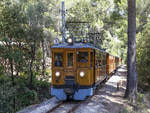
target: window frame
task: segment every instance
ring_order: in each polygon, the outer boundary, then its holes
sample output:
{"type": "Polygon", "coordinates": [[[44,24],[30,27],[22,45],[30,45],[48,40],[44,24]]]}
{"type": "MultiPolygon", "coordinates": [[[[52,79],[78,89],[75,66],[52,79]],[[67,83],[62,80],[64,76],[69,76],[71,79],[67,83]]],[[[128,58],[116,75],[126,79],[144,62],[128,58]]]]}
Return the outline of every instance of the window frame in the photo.
{"type": "Polygon", "coordinates": [[[74,67],[75,64],[74,63],[74,58],[75,60],[74,56],[74,52],[72,51],[68,52],[66,54],[66,67],[72,68],[73,67],[74,67]],[[73,56],[72,64],[74,65],[71,66],[68,66],[68,54],[69,54],[72,53],[73,54],[72,58],[73,56]]]}
{"type": "Polygon", "coordinates": [[[64,56],[63,52],[59,51],[61,52],[54,51],[53,56],[53,66],[56,68],[60,68],[64,67],[64,56]],[[62,60],[62,65],[60,66],[56,66],[55,63],[55,54],[60,54],[58,53],[62,54],[62,58],[61,62],[62,60]]]}
{"type": "Polygon", "coordinates": [[[80,63],[88,63],[89,61],[89,51],[78,51],[77,58],[77,62],[80,63]],[[80,53],[87,53],[87,57],[86,55],[87,59],[87,61],[85,62],[81,62],[79,61],[79,57],[78,57],[80,53]]]}

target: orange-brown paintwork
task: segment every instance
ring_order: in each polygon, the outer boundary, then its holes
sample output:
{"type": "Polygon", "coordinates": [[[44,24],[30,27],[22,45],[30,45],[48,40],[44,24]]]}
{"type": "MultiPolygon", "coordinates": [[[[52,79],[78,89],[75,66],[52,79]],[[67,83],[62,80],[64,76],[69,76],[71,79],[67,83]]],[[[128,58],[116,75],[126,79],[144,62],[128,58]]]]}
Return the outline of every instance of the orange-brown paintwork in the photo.
{"type": "Polygon", "coordinates": [[[66,48],[68,49],[62,48],[52,48],[52,85],[64,85],[65,83],[65,76],[74,76],[76,80],[76,82],[80,85],[88,86],[92,85],[98,81],[104,78],[106,74],[108,75],[112,73],[115,69],[117,67],[116,62],[117,61],[120,66],[121,60],[121,59],[114,60],[117,58],[105,52],[100,51],[88,48],[74,49],[66,48]],[[63,66],[61,67],[55,67],[54,64],[54,53],[56,53],[59,52],[63,53],[63,66]],[[86,63],[82,63],[77,61],[77,53],[80,52],[88,52],[88,62],[86,63]],[[73,56],[73,65],[72,67],[68,67],[67,64],[67,53],[74,53],[73,56]],[[92,60],[93,67],[90,66],[90,52],[92,52],[94,53],[93,58],[93,62],[92,60]],[[86,72],[84,77],[80,77],[79,74],[82,71],[86,72]],[[61,76],[60,77],[56,77],[55,75],[56,71],[59,71],[61,76]],[[103,62],[102,65],[97,65],[98,62],[103,62]],[[102,56],[96,57],[96,56],[97,53],[102,56]],[[104,59],[107,64],[107,66],[104,62],[104,59]],[[99,57],[103,59],[98,59],[99,57]]]}
{"type": "Polygon", "coordinates": [[[116,60],[117,62],[116,58],[118,58],[107,53],[107,73],[108,75],[112,73],[118,66],[116,64],[116,60]]]}
{"type": "Polygon", "coordinates": [[[85,48],[81,49],[64,49],[56,48],[52,48],[52,85],[64,85],[65,83],[64,78],[65,80],[65,76],[74,76],[76,78],[76,82],[81,85],[88,85],[88,86],[93,84],[94,82],[94,68],[90,67],[90,52],[94,52],[93,51],[92,49],[86,49],[88,48],[84,49],[85,48]],[[63,53],[63,67],[55,67],[54,64],[54,53],[56,53],[59,52],[63,53]],[[88,52],[88,62],[86,63],[81,63],[77,62],[77,52],[88,52]],[[73,56],[73,67],[67,67],[67,53],[74,53],[73,56]],[[85,72],[85,77],[80,77],[79,74],[82,70],[83,71],[85,72]],[[58,79],[55,75],[56,71],[59,71],[61,75],[58,79]]]}

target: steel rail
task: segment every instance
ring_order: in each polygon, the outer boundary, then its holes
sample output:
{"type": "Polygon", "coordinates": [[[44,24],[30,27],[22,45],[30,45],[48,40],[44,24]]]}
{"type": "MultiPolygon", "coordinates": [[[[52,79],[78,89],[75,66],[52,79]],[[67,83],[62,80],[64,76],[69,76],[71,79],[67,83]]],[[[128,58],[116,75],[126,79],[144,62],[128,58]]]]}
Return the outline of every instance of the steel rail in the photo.
{"type": "Polygon", "coordinates": [[[64,105],[64,102],[60,102],[59,104],[55,106],[46,113],[51,113],[52,112],[62,105],[63,103],[64,105]]]}

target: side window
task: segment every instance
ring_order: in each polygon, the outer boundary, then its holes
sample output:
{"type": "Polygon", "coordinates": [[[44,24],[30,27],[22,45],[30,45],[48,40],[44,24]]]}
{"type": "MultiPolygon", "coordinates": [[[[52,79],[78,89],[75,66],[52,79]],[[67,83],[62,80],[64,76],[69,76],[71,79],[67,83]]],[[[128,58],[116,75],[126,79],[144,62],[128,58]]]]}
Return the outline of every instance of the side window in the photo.
{"type": "Polygon", "coordinates": [[[55,67],[62,67],[63,65],[63,53],[54,53],[54,63],[55,67]]]}
{"type": "Polygon", "coordinates": [[[68,67],[72,67],[73,65],[73,53],[68,53],[67,56],[68,61],[67,64],[68,67]]]}
{"type": "Polygon", "coordinates": [[[79,52],[78,57],[78,62],[85,63],[89,62],[88,61],[88,52],[79,52]]]}
{"type": "Polygon", "coordinates": [[[90,52],[90,66],[93,67],[93,52],[90,52]]]}
{"type": "Polygon", "coordinates": [[[103,53],[100,53],[100,57],[101,56],[100,58],[101,62],[100,60],[100,66],[103,66],[103,53]]]}
{"type": "Polygon", "coordinates": [[[103,65],[106,65],[106,55],[104,53],[104,57],[103,62],[104,62],[103,65]]]}
{"type": "Polygon", "coordinates": [[[95,53],[96,59],[96,67],[99,66],[99,60],[98,62],[99,56],[99,55],[97,51],[96,50],[96,55],[95,53]]]}

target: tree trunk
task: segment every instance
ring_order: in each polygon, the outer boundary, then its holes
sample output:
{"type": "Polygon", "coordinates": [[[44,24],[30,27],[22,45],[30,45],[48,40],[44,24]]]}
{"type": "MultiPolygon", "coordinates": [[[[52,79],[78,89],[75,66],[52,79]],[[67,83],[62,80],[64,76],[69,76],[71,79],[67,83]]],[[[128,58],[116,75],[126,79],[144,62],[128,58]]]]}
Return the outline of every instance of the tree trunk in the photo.
{"type": "MultiPolygon", "coordinates": [[[[14,61],[10,60],[10,65],[11,73],[12,85],[14,88],[15,84],[13,72],[14,71],[13,68],[13,62],[14,61]]],[[[13,109],[15,113],[16,107],[15,103],[16,105],[15,95],[14,93],[13,98],[13,109]]]]}
{"type": "Polygon", "coordinates": [[[50,57],[51,55],[51,54],[50,41],[49,42],[46,38],[45,40],[45,44],[47,57],[50,57]]]}
{"type": "Polygon", "coordinates": [[[32,88],[33,74],[33,65],[35,54],[35,41],[33,45],[31,45],[31,60],[29,68],[30,74],[30,79],[29,84],[30,88],[32,88]]]}
{"type": "Polygon", "coordinates": [[[32,69],[33,65],[33,57],[31,58],[30,67],[30,80],[29,84],[31,88],[32,87],[32,83],[33,79],[32,81],[33,75],[33,73],[32,69]]]}
{"type": "Polygon", "coordinates": [[[127,60],[128,58],[127,65],[127,70],[128,68],[127,77],[127,85],[125,94],[125,98],[129,98],[133,104],[134,103],[136,102],[137,92],[137,77],[136,60],[136,0],[128,0],[128,51],[127,60]]]}
{"type": "Polygon", "coordinates": [[[42,66],[42,75],[44,76],[45,75],[46,67],[46,50],[45,43],[46,43],[44,39],[43,38],[42,45],[42,54],[43,52],[42,57],[43,57],[42,66]]]}

